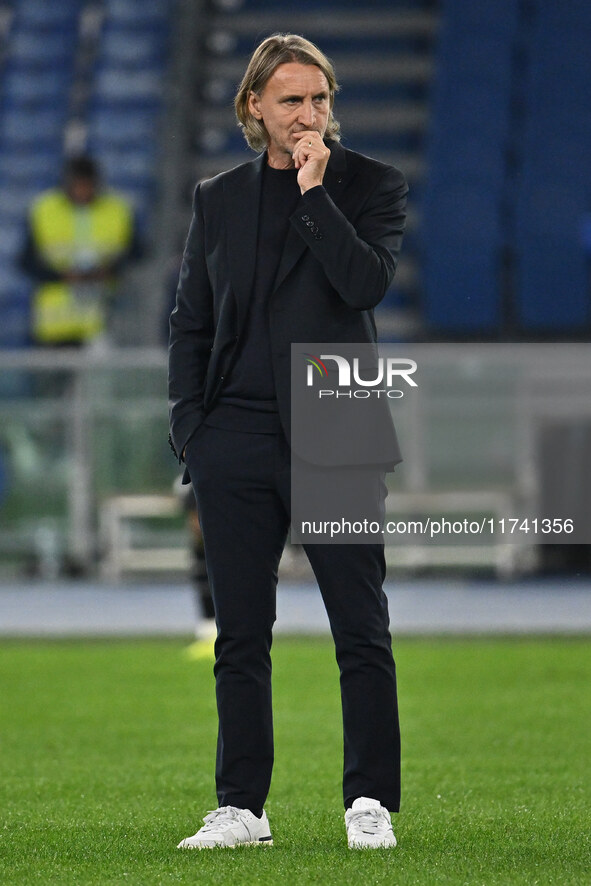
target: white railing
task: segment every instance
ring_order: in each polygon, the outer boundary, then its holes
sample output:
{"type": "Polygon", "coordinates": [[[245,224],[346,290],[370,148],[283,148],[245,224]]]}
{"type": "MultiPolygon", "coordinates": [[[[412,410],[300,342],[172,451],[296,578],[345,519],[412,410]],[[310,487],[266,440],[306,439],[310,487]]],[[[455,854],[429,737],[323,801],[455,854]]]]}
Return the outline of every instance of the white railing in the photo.
{"type": "Polygon", "coordinates": [[[3,427],[18,419],[25,423],[34,410],[37,419],[63,423],[67,466],[66,486],[67,492],[67,553],[74,562],[86,568],[91,566],[97,550],[97,522],[92,470],[94,447],[98,444],[91,436],[97,413],[125,420],[130,405],[128,400],[118,401],[107,392],[102,393],[102,403],[93,398],[93,384],[102,373],[124,373],[133,370],[156,370],[161,377],[161,382],[150,395],[138,398],[144,417],[161,417],[163,440],[165,444],[167,429],[166,374],[166,351],[162,348],[125,348],[91,349],[37,349],[0,351],[0,374],[26,372],[33,388],[31,394],[23,398],[8,396],[0,399],[0,440],[3,427]],[[38,391],[40,380],[47,388],[47,381],[65,374],[67,378],[63,392],[46,395],[38,391]]]}
{"type": "MultiPolygon", "coordinates": [[[[479,494],[492,508],[515,509],[515,516],[536,514],[539,503],[542,465],[536,451],[542,424],[556,418],[574,424],[591,421],[591,366],[589,344],[515,345],[423,345],[396,346],[396,352],[415,358],[420,370],[421,397],[392,403],[405,461],[395,473],[389,499],[392,513],[410,512],[434,500],[443,512],[455,509],[463,494],[479,494]]],[[[5,383],[0,383],[0,439],[10,460],[18,457],[18,445],[7,446],[6,438],[11,428],[28,426],[32,422],[61,423],[64,429],[66,503],[66,548],[69,556],[87,568],[93,565],[100,547],[99,512],[106,499],[98,502],[94,487],[93,466],[101,440],[102,423],[119,422],[124,427],[147,420],[158,424],[157,445],[163,447],[162,461],[167,478],[173,479],[178,468],[172,455],[167,453],[166,350],[159,348],[122,348],[103,350],[37,349],[0,352],[0,377],[24,372],[31,381],[31,391],[25,396],[7,396],[5,383]],[[146,384],[120,398],[103,378],[123,379],[139,370],[146,384]],[[60,395],[40,393],[38,384],[65,373],[68,380],[60,395]]],[[[137,489],[111,487],[109,496],[144,493],[170,495],[168,479],[156,488],[147,475],[137,489]]],[[[0,503],[0,550],[16,546],[20,529],[6,524],[0,503]]],[[[413,564],[437,561],[437,550],[431,545],[428,552],[417,546],[399,557],[413,564]]],[[[492,552],[492,562],[507,562],[503,551],[492,552]]],[[[448,545],[441,553],[441,563],[453,556],[448,545]]],[[[464,561],[474,563],[475,550],[465,553],[464,561]]],[[[41,531],[38,544],[48,546],[48,536],[41,531]]],[[[396,551],[389,552],[390,561],[396,562],[396,551]]]]}

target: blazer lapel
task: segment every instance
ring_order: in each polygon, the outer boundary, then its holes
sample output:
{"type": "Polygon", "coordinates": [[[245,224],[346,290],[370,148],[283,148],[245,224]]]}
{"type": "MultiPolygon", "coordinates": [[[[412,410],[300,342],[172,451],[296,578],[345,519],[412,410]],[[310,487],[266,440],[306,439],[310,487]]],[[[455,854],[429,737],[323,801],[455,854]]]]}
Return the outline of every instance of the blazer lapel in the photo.
{"type": "MultiPolygon", "coordinates": [[[[228,237],[231,248],[229,252],[230,277],[236,298],[238,327],[242,328],[252,290],[255,269],[262,175],[266,156],[264,151],[254,160],[239,168],[234,176],[229,176],[224,185],[223,198],[228,237]]],[[[334,202],[338,205],[341,192],[346,180],[347,165],[345,152],[340,143],[326,140],[331,152],[324,180],[324,186],[334,202]]],[[[290,225],[274,284],[274,291],[289,273],[306,249],[306,244],[295,228],[290,225]]]]}
{"type": "Polygon", "coordinates": [[[238,328],[242,327],[246,314],[253,283],[255,267],[262,175],[266,154],[265,152],[251,162],[240,168],[235,176],[229,176],[225,183],[223,197],[229,247],[230,277],[237,304],[238,328]]]}
{"type": "MultiPolygon", "coordinates": [[[[346,165],[346,158],[344,150],[340,144],[331,140],[326,140],[331,152],[323,183],[325,188],[337,206],[340,194],[345,179],[346,165]]],[[[306,244],[293,225],[290,225],[275,280],[273,289],[276,290],[290,272],[305,250],[306,244]]]]}

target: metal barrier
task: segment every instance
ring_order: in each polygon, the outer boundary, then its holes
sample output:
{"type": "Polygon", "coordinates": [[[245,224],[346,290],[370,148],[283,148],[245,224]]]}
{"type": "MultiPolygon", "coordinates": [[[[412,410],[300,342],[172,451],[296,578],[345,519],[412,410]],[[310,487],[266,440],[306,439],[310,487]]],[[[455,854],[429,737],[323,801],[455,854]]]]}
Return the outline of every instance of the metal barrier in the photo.
{"type": "Polygon", "coordinates": [[[7,533],[21,537],[23,547],[32,558],[39,554],[35,540],[39,527],[58,533],[61,540],[55,555],[66,558],[81,570],[90,570],[100,555],[97,521],[97,510],[102,500],[111,494],[128,491],[122,478],[97,484],[97,467],[108,432],[118,437],[119,455],[128,470],[134,461],[133,446],[140,452],[144,443],[142,430],[148,425],[157,425],[150,448],[159,467],[156,477],[148,475],[140,479],[138,492],[169,492],[178,469],[167,445],[166,352],[161,348],[91,349],[37,349],[0,352],[0,443],[5,451],[11,477],[7,498],[0,507],[0,553],[7,533]],[[42,499],[43,506],[35,507],[35,499],[42,499]]]}
{"type": "MultiPolygon", "coordinates": [[[[0,504],[0,569],[13,561],[36,560],[39,570],[49,576],[67,561],[88,572],[105,559],[105,568],[117,571],[114,538],[129,502],[143,510],[150,501],[167,502],[160,538],[139,554],[125,553],[147,568],[173,562],[175,545],[167,542],[183,525],[182,515],[175,515],[169,494],[179,469],[167,445],[166,351],[159,348],[91,349],[86,350],[38,349],[0,352],[0,453],[6,465],[7,490],[0,504]]],[[[571,424],[591,419],[591,367],[586,344],[518,345],[403,345],[420,367],[421,397],[391,403],[405,460],[390,479],[389,512],[402,514],[431,508],[448,514],[477,505],[495,515],[535,516],[539,511],[540,490],[543,479],[536,443],[542,423],[556,416],[571,424]]],[[[475,544],[470,550],[441,545],[394,547],[388,551],[389,563],[401,565],[492,565],[503,573],[528,569],[533,561],[531,540],[523,537],[511,550],[503,543],[479,551],[475,544]]],[[[184,556],[182,535],[179,541],[179,563],[184,556]]]]}

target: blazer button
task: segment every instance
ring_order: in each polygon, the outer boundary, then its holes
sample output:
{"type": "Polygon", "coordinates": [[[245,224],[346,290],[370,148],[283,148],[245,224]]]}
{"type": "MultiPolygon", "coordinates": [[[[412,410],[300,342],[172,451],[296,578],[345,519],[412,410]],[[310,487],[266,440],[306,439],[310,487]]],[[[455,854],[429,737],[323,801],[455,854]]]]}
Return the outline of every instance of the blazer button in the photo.
{"type": "Polygon", "coordinates": [[[319,233],[318,232],[315,236],[316,241],[317,240],[319,240],[323,239],[323,235],[319,233]]]}
{"type": "Polygon", "coordinates": [[[309,215],[305,214],[301,216],[302,221],[306,222],[307,221],[309,220],[309,215]]]}

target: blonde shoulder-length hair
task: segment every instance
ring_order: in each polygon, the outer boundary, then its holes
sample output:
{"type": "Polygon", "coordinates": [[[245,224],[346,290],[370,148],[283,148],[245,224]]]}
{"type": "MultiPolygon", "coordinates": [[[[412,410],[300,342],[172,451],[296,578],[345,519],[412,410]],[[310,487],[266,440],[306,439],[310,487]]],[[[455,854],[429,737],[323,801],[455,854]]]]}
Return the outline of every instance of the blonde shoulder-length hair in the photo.
{"type": "Polygon", "coordinates": [[[234,103],[238,123],[249,146],[257,152],[265,150],[268,144],[268,134],[264,124],[252,115],[248,106],[250,92],[260,95],[269,79],[279,65],[292,62],[317,66],[324,74],[328,83],[330,112],[324,137],[338,141],[340,137],[340,125],[333,115],[334,97],[339,88],[332,64],[316,45],[301,36],[293,34],[274,34],[263,41],[254,51],[235,98],[234,103]]]}

